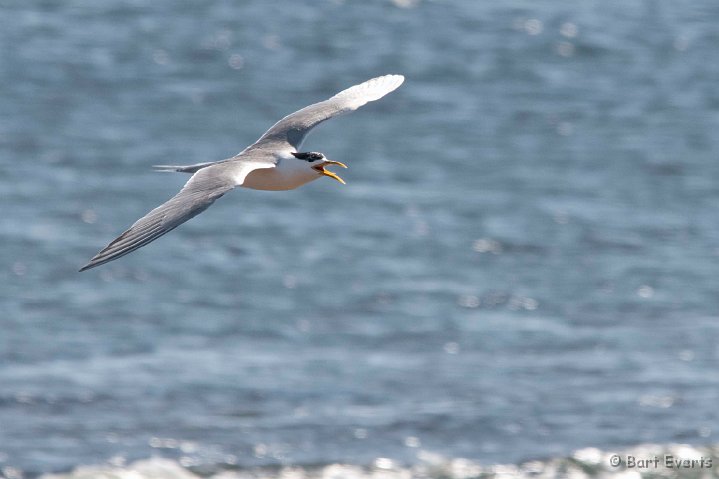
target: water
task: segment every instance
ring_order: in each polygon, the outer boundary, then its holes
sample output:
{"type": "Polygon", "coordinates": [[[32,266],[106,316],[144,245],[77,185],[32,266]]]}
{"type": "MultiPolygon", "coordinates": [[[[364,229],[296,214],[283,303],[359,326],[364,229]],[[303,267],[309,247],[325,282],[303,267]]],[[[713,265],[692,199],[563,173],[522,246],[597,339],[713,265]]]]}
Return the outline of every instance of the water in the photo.
{"type": "Polygon", "coordinates": [[[4,212],[0,225],[0,472],[29,477],[107,462],[123,464],[158,456],[208,474],[223,468],[371,466],[381,457],[411,471],[429,455],[484,464],[520,464],[528,460],[568,457],[579,448],[621,449],[642,443],[688,443],[697,449],[717,442],[719,268],[718,184],[719,64],[716,60],[718,6],[712,1],[645,2],[405,1],[205,2],[5,1],[0,7],[0,192],[4,212]],[[292,192],[232,191],[202,215],[138,252],[84,274],[76,270],[134,220],[175,193],[187,176],[152,173],[150,165],[218,160],[239,152],[282,116],[370,77],[401,72],[408,80],[395,94],[316,130],[304,146],[349,164],[346,187],[324,179],[292,192]]]}

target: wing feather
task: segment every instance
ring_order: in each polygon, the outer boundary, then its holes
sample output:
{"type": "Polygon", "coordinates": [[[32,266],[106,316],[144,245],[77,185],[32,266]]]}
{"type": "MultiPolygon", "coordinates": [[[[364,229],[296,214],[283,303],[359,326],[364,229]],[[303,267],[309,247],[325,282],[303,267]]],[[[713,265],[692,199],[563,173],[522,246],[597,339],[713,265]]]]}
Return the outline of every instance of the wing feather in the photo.
{"type": "Polygon", "coordinates": [[[320,123],[341,114],[353,111],[369,102],[377,100],[398,88],[404,81],[403,75],[385,75],[367,81],[344,90],[329,99],[306,107],[283,118],[273,126],[252,146],[261,147],[272,144],[273,147],[277,147],[277,143],[284,143],[298,150],[309,131],[320,123]]]}
{"type": "Polygon", "coordinates": [[[248,173],[254,169],[271,167],[267,165],[255,164],[218,163],[216,166],[212,166],[201,169],[194,174],[177,195],[151,211],[135,222],[132,226],[93,257],[80,271],[84,271],[117,259],[146,245],[207,209],[216,200],[235,187],[241,184],[248,173]]]}

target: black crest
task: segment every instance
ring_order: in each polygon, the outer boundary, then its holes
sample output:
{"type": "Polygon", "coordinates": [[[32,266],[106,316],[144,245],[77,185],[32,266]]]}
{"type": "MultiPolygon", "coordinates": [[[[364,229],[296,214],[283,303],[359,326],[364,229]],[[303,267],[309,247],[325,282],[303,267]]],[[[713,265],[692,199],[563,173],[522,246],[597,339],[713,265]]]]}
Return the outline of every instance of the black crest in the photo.
{"type": "Polygon", "coordinates": [[[299,159],[311,162],[324,159],[325,158],[323,154],[318,152],[292,152],[292,155],[299,159]]]}

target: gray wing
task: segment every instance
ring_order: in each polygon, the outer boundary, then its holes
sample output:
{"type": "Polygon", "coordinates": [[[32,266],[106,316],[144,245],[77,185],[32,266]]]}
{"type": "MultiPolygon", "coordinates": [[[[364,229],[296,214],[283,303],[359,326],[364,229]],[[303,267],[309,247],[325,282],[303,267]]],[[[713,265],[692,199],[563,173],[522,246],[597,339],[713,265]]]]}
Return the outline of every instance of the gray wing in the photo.
{"type": "Polygon", "coordinates": [[[82,267],[79,271],[84,271],[116,259],[144,246],[177,227],[205,210],[217,199],[236,186],[242,184],[246,175],[254,169],[270,167],[273,165],[225,163],[201,169],[194,174],[177,195],[153,210],[137,221],[128,229],[91,259],[89,263],[82,267]]]}
{"type": "Polygon", "coordinates": [[[403,82],[405,78],[401,75],[385,75],[367,81],[349,88],[324,101],[306,107],[283,118],[268,130],[252,147],[268,147],[281,148],[287,145],[299,149],[305,137],[313,127],[326,120],[341,114],[353,111],[371,101],[377,100],[398,88],[403,82]]]}

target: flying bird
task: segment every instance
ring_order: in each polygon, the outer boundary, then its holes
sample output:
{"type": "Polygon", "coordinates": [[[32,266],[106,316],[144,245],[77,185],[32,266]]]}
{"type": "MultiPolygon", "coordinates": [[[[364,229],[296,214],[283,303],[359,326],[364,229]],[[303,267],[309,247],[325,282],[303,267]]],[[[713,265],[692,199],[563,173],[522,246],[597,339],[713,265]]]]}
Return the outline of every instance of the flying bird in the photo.
{"type": "Polygon", "coordinates": [[[317,152],[299,152],[301,146],[307,134],[321,122],[342,114],[353,111],[369,102],[377,100],[398,88],[404,81],[403,75],[385,75],[348,88],[328,99],[308,106],[283,118],[275,124],[254,143],[235,156],[228,159],[185,166],[158,165],[154,168],[160,171],[173,171],[193,174],[179,193],[138,220],[127,230],[98,253],[79,271],[84,271],[117,259],[146,245],[202,212],[227,192],[239,186],[258,190],[290,190],[324,176],[334,179],[344,184],[344,180],[326,168],[331,165],[347,168],[343,163],[326,158],[324,154],[317,152]]]}

